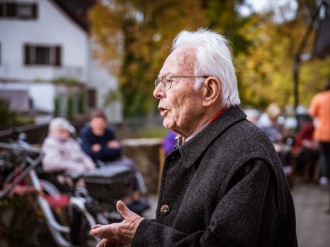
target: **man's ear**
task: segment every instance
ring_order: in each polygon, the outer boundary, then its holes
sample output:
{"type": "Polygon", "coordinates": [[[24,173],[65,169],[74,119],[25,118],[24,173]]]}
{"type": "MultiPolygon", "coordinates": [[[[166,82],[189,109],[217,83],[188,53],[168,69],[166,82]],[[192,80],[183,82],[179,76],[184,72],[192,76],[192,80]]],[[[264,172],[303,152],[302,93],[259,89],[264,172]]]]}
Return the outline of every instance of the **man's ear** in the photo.
{"type": "Polygon", "coordinates": [[[203,106],[208,106],[212,104],[217,101],[218,103],[220,100],[220,96],[221,98],[220,92],[221,94],[221,88],[219,79],[215,77],[208,77],[204,82],[202,85],[201,91],[203,99],[203,106]]]}

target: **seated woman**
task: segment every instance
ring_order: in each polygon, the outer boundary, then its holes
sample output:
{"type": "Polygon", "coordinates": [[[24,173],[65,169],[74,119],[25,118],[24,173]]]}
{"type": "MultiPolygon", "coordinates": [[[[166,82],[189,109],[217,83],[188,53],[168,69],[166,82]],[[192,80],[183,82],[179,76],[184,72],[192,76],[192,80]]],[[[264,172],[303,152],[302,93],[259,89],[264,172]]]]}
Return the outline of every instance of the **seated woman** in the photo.
{"type": "MultiPolygon", "coordinates": [[[[48,136],[44,140],[41,148],[44,153],[42,164],[44,170],[50,172],[58,172],[79,173],[94,170],[95,168],[95,164],[91,158],[83,152],[79,143],[73,138],[72,139],[71,132],[75,129],[66,119],[58,117],[51,120],[49,124],[48,136]]],[[[58,176],[58,181],[62,184],[67,182],[63,176],[58,176]]]]}

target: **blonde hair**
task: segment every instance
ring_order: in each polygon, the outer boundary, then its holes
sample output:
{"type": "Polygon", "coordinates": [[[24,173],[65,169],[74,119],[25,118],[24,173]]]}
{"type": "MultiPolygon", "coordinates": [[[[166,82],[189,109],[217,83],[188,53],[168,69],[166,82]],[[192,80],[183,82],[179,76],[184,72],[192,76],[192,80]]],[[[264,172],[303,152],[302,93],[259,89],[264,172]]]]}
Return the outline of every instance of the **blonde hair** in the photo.
{"type": "Polygon", "coordinates": [[[281,110],[279,106],[275,103],[272,103],[267,107],[266,112],[271,120],[275,120],[280,116],[281,112],[281,110]]]}

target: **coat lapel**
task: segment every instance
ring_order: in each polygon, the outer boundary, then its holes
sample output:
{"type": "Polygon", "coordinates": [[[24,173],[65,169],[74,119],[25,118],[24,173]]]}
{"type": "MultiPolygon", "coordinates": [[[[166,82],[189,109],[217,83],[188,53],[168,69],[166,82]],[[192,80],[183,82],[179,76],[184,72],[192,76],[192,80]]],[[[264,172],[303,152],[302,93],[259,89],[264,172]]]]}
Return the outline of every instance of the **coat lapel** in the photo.
{"type": "Polygon", "coordinates": [[[183,165],[186,169],[188,169],[200,159],[207,148],[214,140],[229,128],[236,123],[245,119],[246,119],[245,113],[241,110],[239,106],[232,106],[223,113],[216,119],[207,126],[199,133],[189,141],[179,146],[179,149],[183,165]]]}

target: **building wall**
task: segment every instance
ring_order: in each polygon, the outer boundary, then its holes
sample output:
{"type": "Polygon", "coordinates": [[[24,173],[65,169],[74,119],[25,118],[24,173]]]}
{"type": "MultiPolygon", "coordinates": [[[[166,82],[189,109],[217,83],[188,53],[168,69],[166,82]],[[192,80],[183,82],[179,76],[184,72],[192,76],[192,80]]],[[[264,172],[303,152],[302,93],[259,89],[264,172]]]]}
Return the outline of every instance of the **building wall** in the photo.
{"type": "MultiPolygon", "coordinates": [[[[74,79],[86,85],[85,89],[92,88],[96,90],[96,107],[104,108],[112,122],[122,121],[120,104],[116,103],[109,106],[104,106],[104,100],[106,95],[109,90],[116,90],[117,86],[117,80],[113,77],[95,61],[93,61],[89,34],[66,14],[60,7],[50,0],[20,0],[19,2],[33,2],[38,4],[37,18],[32,20],[12,19],[0,19],[0,78],[2,82],[8,82],[17,81],[30,92],[30,96],[40,108],[44,107],[48,110],[53,111],[54,107],[49,105],[54,103],[54,98],[50,98],[55,92],[50,93],[49,90],[48,82],[58,78],[67,78],[74,79]],[[30,65],[26,66],[24,63],[24,44],[54,46],[61,46],[61,66],[47,65],[30,65]],[[48,84],[43,86],[34,85],[36,81],[48,84]]],[[[7,85],[6,89],[12,87],[7,85]]]]}
{"type": "Polygon", "coordinates": [[[0,19],[0,28],[1,58],[2,62],[0,72],[0,78],[27,80],[51,80],[61,75],[66,70],[77,71],[76,76],[78,80],[87,81],[88,77],[86,68],[88,64],[89,56],[89,39],[88,34],[51,1],[44,0],[42,1],[37,1],[38,5],[38,16],[36,20],[0,19]],[[24,66],[24,43],[40,45],[59,45],[62,50],[62,66],[58,67],[45,65],[41,66],[34,65],[24,66]]]}

